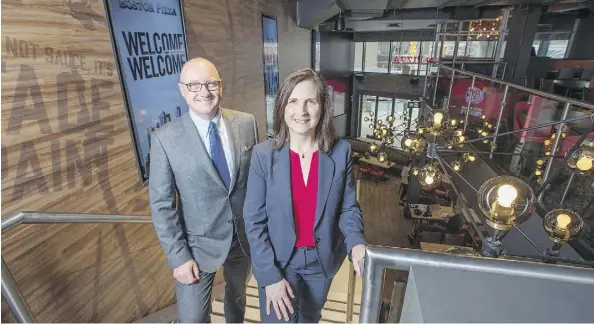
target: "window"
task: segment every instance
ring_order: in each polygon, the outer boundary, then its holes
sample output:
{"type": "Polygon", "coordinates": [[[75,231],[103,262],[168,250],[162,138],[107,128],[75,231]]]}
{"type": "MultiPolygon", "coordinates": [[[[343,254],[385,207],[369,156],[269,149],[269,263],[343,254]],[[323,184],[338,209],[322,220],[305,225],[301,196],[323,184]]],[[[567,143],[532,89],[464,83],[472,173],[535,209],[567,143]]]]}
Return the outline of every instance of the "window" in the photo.
{"type": "Polygon", "coordinates": [[[364,42],[356,42],[355,45],[355,52],[354,71],[357,72],[362,72],[363,70],[363,64],[364,42]]]}
{"type": "Polygon", "coordinates": [[[393,50],[392,55],[393,58],[390,73],[396,74],[413,75],[426,75],[429,64],[434,61],[433,54],[433,42],[429,41],[425,42],[409,41],[411,42],[392,42],[392,46],[393,50]]]}
{"type": "Polygon", "coordinates": [[[360,133],[359,136],[366,138],[373,136],[373,126],[375,123],[375,114],[377,101],[376,100],[376,96],[365,95],[361,95],[360,105],[361,117],[360,133]]]}
{"type": "Polygon", "coordinates": [[[390,72],[395,74],[416,75],[419,65],[420,43],[412,41],[414,42],[392,42],[393,51],[392,58],[393,64],[390,72]]]}
{"type": "Polygon", "coordinates": [[[355,42],[354,72],[367,72],[386,73],[410,75],[426,75],[429,64],[435,60],[433,56],[433,51],[434,41],[428,41],[420,42],[418,41],[395,41],[391,42],[355,42]]]}
{"type": "MultiPolygon", "coordinates": [[[[457,58],[494,58],[497,41],[495,40],[479,41],[473,40],[471,41],[460,41],[458,47],[457,54],[457,58]]],[[[454,58],[453,57],[455,46],[456,41],[445,41],[443,46],[442,57],[448,59],[454,58]]]]}
{"type": "Polygon", "coordinates": [[[363,72],[371,72],[388,73],[388,70],[390,58],[390,42],[365,42],[364,68],[363,72]]]}
{"type": "Polygon", "coordinates": [[[391,98],[382,97],[378,97],[376,122],[379,120],[385,121],[388,116],[392,114],[393,99],[391,98]]]}
{"type": "Polygon", "coordinates": [[[412,121],[418,117],[418,107],[411,112],[408,107],[409,99],[404,99],[371,95],[359,95],[360,105],[360,114],[359,137],[369,139],[373,139],[373,127],[377,124],[379,120],[385,122],[389,115],[394,115],[395,119],[393,125],[396,130],[395,142],[393,146],[400,149],[400,142],[403,132],[414,128],[408,121],[404,120],[404,114],[412,114],[412,121]]]}
{"type": "Polygon", "coordinates": [[[571,32],[542,32],[540,33],[536,33],[533,43],[538,56],[543,56],[557,59],[561,59],[565,58],[569,41],[571,37],[571,32]]]}
{"type": "Polygon", "coordinates": [[[569,41],[570,40],[551,40],[548,47],[546,56],[551,58],[558,59],[563,59],[565,56],[566,51],[569,41]]]}

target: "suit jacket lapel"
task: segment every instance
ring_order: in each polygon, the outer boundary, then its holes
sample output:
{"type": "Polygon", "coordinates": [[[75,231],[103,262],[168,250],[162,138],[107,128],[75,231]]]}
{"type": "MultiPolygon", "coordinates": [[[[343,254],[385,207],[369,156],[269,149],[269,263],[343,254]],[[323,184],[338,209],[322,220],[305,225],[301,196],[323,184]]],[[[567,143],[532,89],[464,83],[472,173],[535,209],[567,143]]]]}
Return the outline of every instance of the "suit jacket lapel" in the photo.
{"type": "Polygon", "coordinates": [[[229,140],[232,151],[234,169],[230,183],[229,192],[232,192],[237,180],[239,172],[240,158],[241,151],[239,148],[239,126],[232,122],[236,114],[226,109],[222,109],[222,118],[225,125],[226,130],[229,140]]]}
{"type": "Polygon", "coordinates": [[[188,148],[191,154],[194,158],[198,167],[203,166],[216,182],[226,190],[226,187],[217,172],[207,151],[205,146],[197,129],[188,112],[182,119],[182,124],[185,129],[185,133],[187,134],[184,139],[188,144],[188,148]]]}
{"type": "Polygon", "coordinates": [[[295,226],[293,214],[292,194],[291,183],[291,169],[290,162],[289,145],[285,145],[280,151],[274,151],[273,166],[272,170],[273,176],[278,179],[278,187],[279,198],[285,210],[285,216],[287,221],[292,227],[295,233],[295,226]]]}
{"type": "Polygon", "coordinates": [[[327,153],[319,152],[318,187],[315,221],[314,225],[314,229],[316,228],[322,216],[332,184],[332,180],[333,178],[335,165],[331,157],[331,153],[327,153]]]}

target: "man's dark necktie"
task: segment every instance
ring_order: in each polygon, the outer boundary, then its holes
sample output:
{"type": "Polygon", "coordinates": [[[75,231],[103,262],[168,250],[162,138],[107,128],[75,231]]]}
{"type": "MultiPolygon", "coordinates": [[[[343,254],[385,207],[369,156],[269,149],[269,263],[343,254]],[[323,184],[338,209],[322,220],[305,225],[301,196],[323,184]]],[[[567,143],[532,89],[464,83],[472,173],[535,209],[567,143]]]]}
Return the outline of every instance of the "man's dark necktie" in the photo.
{"type": "MultiPolygon", "coordinates": [[[[229,189],[230,183],[230,174],[221,140],[215,123],[211,121],[209,125],[209,135],[210,143],[211,159],[220,177],[225,185],[227,189],[229,189]]],[[[235,224],[233,221],[233,236],[232,241],[237,241],[237,236],[235,224]]]]}
{"type": "Polygon", "coordinates": [[[211,121],[209,125],[209,137],[210,143],[211,159],[220,177],[227,188],[229,190],[230,180],[230,174],[221,140],[215,123],[211,121]]]}

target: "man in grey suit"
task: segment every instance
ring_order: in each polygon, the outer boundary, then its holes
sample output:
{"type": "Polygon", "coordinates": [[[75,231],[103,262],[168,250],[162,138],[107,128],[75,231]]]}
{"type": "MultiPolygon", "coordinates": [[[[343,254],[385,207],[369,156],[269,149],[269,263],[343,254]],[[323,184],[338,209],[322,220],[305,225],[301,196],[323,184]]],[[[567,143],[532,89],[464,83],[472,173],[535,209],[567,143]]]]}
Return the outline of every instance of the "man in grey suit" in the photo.
{"type": "Polygon", "coordinates": [[[212,284],[218,269],[223,266],[226,285],[225,292],[225,318],[227,322],[243,322],[245,310],[245,294],[247,278],[250,269],[249,250],[243,223],[243,209],[252,148],[257,142],[257,130],[254,117],[250,114],[219,108],[222,95],[222,81],[215,66],[209,60],[198,58],[189,61],[184,65],[180,77],[179,88],[189,107],[189,113],[157,130],[151,136],[151,143],[149,183],[151,211],[154,227],[176,281],[176,291],[179,322],[210,322],[212,284]]]}

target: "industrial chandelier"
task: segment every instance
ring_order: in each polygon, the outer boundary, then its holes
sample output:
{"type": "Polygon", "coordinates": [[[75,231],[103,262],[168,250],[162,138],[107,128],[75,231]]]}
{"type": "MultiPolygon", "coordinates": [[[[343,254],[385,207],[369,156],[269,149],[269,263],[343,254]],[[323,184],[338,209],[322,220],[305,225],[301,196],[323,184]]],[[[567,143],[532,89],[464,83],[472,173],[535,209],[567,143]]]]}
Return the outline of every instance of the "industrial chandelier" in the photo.
{"type": "MultiPolygon", "coordinates": [[[[379,119],[374,122],[374,112],[368,112],[369,116],[365,117],[364,121],[369,123],[369,128],[373,130],[372,139],[373,139],[379,142],[373,142],[368,146],[368,150],[365,154],[366,158],[371,158],[373,154],[380,163],[387,163],[389,166],[391,163],[386,152],[386,148],[394,145],[397,137],[404,135],[408,126],[408,122],[410,118],[407,111],[403,109],[402,113],[396,116],[393,114],[387,116],[385,120],[379,119]],[[396,126],[394,125],[398,117],[402,122],[396,126]]],[[[416,126],[416,122],[412,125],[416,126]]]]}
{"type": "MultiPolygon", "coordinates": [[[[449,116],[446,111],[434,110],[419,117],[417,130],[404,132],[401,139],[402,150],[410,154],[413,164],[411,174],[417,177],[421,186],[427,189],[436,188],[445,177],[451,178],[454,174],[459,177],[476,192],[477,205],[486,220],[486,224],[493,229],[493,234],[487,237],[481,237],[481,256],[498,257],[506,252],[502,249],[502,240],[508,232],[531,217],[535,211],[535,200],[553,180],[555,174],[544,181],[540,179],[540,185],[535,191],[523,180],[514,176],[503,175],[485,181],[478,189],[471,185],[459,172],[465,165],[474,162],[479,154],[510,154],[495,151],[495,138],[542,127],[558,125],[571,121],[588,118],[594,123],[594,115],[585,115],[578,118],[568,119],[497,134],[493,122],[482,116],[478,124],[472,124],[466,120],[449,116]],[[490,143],[490,151],[477,151],[472,149],[471,143],[490,143]],[[450,164],[441,157],[442,153],[457,154],[457,159],[450,164]],[[422,165],[418,163],[424,155],[430,160],[422,165]]],[[[576,176],[594,174],[594,140],[586,138],[589,132],[585,133],[567,152],[564,156],[556,156],[551,143],[558,136],[565,137],[564,128],[558,128],[544,144],[544,155],[539,156],[535,175],[542,176],[542,168],[548,163],[547,159],[564,157],[563,167],[569,168],[576,176]]],[[[543,259],[557,258],[562,245],[581,235],[584,227],[584,221],[577,212],[569,209],[554,209],[547,213],[543,219],[543,228],[553,243],[551,247],[545,251],[522,233],[538,249],[543,252],[543,259]]],[[[456,186],[450,181],[454,190],[459,195],[456,186]]],[[[468,211],[469,207],[464,203],[463,207],[468,211]]],[[[481,231],[476,231],[481,236],[481,231]]]]}

